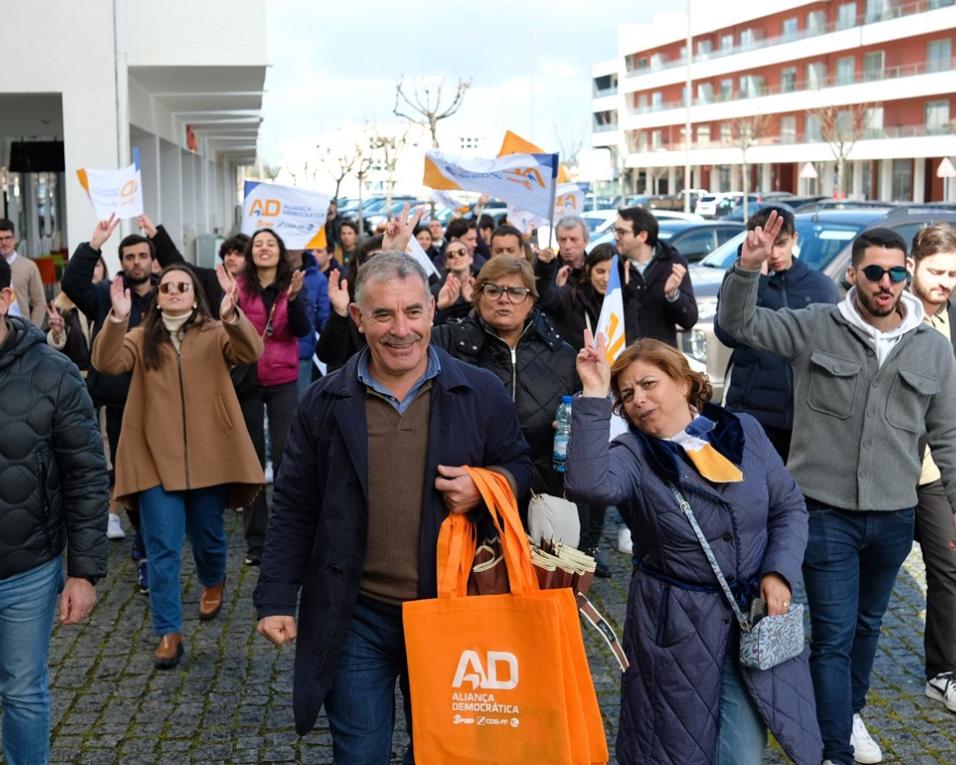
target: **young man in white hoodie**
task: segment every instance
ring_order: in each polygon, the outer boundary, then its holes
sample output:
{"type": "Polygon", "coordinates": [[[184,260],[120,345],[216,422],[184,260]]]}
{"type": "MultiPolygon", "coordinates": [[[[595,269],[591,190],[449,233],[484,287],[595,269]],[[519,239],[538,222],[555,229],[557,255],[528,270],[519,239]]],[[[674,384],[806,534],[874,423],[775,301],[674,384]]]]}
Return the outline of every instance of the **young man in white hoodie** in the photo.
{"type": "Polygon", "coordinates": [[[751,231],[721,290],[719,325],[739,341],[790,359],[794,372],[794,429],[788,467],[803,491],[809,512],[809,537],[803,567],[812,621],[811,668],[826,762],[844,764],[881,762],[882,752],[858,716],[864,705],[882,621],[899,569],[912,547],[921,440],[925,438],[940,469],[945,497],[956,506],[956,366],[951,345],[941,333],[924,323],[924,305],[906,290],[906,243],[889,229],[872,229],[855,239],[847,279],[852,285],[844,301],[835,306],[819,304],[800,310],[773,311],[756,307],[758,276],[781,227],[772,215],[765,228],[751,231]]]}

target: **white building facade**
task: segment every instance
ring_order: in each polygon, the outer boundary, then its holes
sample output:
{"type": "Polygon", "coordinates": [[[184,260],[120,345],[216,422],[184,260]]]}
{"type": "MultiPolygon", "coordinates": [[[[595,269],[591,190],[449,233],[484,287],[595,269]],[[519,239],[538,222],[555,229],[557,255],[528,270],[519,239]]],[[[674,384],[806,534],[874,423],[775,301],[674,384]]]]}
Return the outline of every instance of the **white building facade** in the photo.
{"type": "Polygon", "coordinates": [[[676,23],[653,31],[621,25],[616,58],[593,65],[592,147],[608,149],[631,191],[672,194],[683,188],[705,188],[715,191],[739,190],[784,191],[900,201],[956,201],[956,184],[936,176],[943,159],[956,155],[956,57],[956,3],[952,0],[823,0],[808,2],[781,0],[726,6],[718,21],[713,13],[695,15],[693,6],[703,6],[702,0],[694,0],[690,14],[691,61],[686,58],[688,28],[676,23]],[[685,184],[685,166],[691,171],[685,184]]]}
{"type": "MultiPolygon", "coordinates": [[[[17,65],[0,68],[0,187],[4,215],[16,222],[20,251],[32,256],[70,250],[90,235],[97,218],[75,174],[78,168],[114,168],[131,163],[133,146],[141,152],[145,209],[155,222],[162,222],[188,258],[193,255],[198,234],[228,234],[236,226],[237,169],[255,160],[266,65],[264,0],[166,0],[156,3],[127,0],[5,0],[6,60],[17,65]],[[44,158],[38,143],[61,142],[62,160],[44,158]]],[[[115,259],[115,242],[104,253],[115,259]]],[[[133,221],[127,221],[123,231],[133,231],[133,221]]]]}

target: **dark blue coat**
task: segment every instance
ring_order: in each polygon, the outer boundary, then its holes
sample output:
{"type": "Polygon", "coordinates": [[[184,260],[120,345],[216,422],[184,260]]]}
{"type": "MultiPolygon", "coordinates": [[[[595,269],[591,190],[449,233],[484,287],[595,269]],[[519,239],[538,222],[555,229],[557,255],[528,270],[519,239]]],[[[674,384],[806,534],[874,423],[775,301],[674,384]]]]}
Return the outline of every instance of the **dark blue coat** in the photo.
{"type": "MultiPolygon", "coordinates": [[[[725,404],[729,410],[749,413],[765,426],[787,430],[792,430],[793,414],[793,374],[790,362],[774,353],[758,350],[738,343],[724,330],[720,328],[715,314],[714,331],[720,341],[734,350],[732,357],[733,370],[725,404]]],[[[801,309],[812,303],[838,304],[840,296],[835,283],[825,275],[810,268],[795,258],[790,269],[770,275],[762,275],[759,280],[757,306],[776,310],[784,308],[801,309]]]]}
{"type": "Polygon", "coordinates": [[[314,353],[316,344],[316,334],[324,325],[330,313],[330,304],[328,294],[328,282],[326,277],[318,268],[314,257],[310,251],[304,251],[302,256],[303,264],[301,268],[304,272],[304,278],[303,287],[307,301],[306,306],[311,328],[309,333],[299,338],[299,360],[311,359],[314,353]]]}
{"type": "MultiPolygon", "coordinates": [[[[634,428],[608,444],[610,401],[579,397],[574,402],[565,487],[569,499],[604,505],[618,505],[633,535],[635,567],[630,587],[623,643],[631,665],[623,677],[620,720],[616,756],[621,765],[709,765],[715,758],[718,732],[721,673],[726,651],[737,651],[737,626],[730,607],[689,524],[666,483],[673,479],[688,500],[726,578],[740,595],[743,606],[761,576],[775,571],[792,584],[798,581],[807,539],[807,514],[802,495],[757,421],[746,415],[737,416],[709,405],[703,413],[718,423],[715,431],[743,472],[743,482],[719,485],[707,483],[683,458],[660,460],[661,448],[634,428]]],[[[820,765],[822,750],[806,648],[802,655],[763,672],[741,668],[742,677],[759,714],[796,765],[820,765]]]]}
{"type": "MultiPolygon", "coordinates": [[[[294,615],[299,600],[293,702],[297,733],[303,735],[311,730],[330,686],[357,595],[365,560],[368,506],[366,387],[357,379],[357,354],[342,369],[321,379],[305,392],[290,430],[274,492],[273,507],[254,599],[259,618],[271,615],[294,615]]],[[[530,489],[533,469],[528,446],[521,432],[512,403],[501,382],[490,372],[465,364],[436,348],[442,371],[432,380],[428,443],[419,556],[419,596],[436,597],[436,547],[439,528],[447,513],[441,494],[433,487],[438,464],[498,467],[510,474],[519,496],[530,489]]]]}

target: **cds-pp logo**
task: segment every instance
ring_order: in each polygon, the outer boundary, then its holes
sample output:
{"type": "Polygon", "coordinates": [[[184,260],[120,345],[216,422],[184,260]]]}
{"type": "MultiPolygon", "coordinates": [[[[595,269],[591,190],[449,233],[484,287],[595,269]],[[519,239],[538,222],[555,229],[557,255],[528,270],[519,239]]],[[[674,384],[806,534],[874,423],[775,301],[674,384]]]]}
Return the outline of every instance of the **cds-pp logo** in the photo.
{"type": "Polygon", "coordinates": [[[519,677],[518,660],[513,653],[498,651],[487,651],[484,663],[477,651],[466,650],[462,652],[452,684],[452,688],[460,688],[465,683],[470,683],[472,690],[512,690],[518,685],[519,677]]]}

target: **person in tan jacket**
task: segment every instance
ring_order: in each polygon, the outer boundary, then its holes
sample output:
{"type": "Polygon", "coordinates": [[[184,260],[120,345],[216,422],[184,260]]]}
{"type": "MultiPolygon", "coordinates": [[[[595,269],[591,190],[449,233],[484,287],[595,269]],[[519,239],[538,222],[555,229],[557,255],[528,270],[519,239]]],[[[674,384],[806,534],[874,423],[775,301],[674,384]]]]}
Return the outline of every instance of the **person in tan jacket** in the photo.
{"type": "Polygon", "coordinates": [[[247,431],[229,373],[230,365],[256,362],[264,350],[261,338],[237,306],[237,281],[220,265],[216,271],[224,293],[220,309],[221,322],[213,319],[193,270],[180,263],[161,270],[157,294],[141,326],[126,332],[132,299],[121,278],[114,280],[111,291],[112,311],[95,340],[91,360],[96,369],[109,374],[133,372],[117,451],[114,499],[139,507],[145,544],[150,565],[150,607],[154,629],[161,639],[153,657],[157,668],[172,668],[182,657],[180,572],[183,534],[190,538],[201,590],[199,619],[212,620],[221,609],[227,552],[222,508],[247,506],[264,486],[264,474],[247,431]]]}

